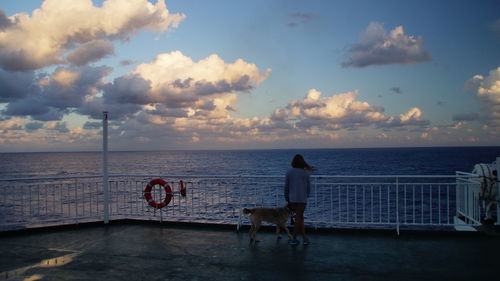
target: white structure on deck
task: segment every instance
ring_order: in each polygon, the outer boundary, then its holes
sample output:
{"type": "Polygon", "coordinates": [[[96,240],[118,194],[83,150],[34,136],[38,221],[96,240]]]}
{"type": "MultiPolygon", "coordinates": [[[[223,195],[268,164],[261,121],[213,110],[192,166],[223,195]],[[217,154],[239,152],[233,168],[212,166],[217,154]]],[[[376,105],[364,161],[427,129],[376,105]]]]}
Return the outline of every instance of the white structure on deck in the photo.
{"type": "Polygon", "coordinates": [[[455,223],[458,230],[476,230],[471,226],[476,226],[481,225],[483,221],[491,222],[495,225],[500,225],[500,187],[498,174],[500,170],[500,157],[497,157],[495,162],[488,164],[476,164],[471,173],[457,172],[457,215],[455,218],[455,223]],[[492,214],[496,211],[496,215],[492,214]]]}

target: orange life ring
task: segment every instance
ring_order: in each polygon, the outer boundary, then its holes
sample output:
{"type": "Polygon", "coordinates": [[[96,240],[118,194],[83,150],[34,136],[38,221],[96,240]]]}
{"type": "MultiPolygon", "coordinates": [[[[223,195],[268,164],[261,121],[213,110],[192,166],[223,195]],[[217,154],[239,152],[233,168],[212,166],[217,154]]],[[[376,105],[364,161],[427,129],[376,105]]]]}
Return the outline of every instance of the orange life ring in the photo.
{"type": "Polygon", "coordinates": [[[157,178],[159,179],[154,179],[149,182],[146,187],[144,191],[144,196],[149,205],[157,209],[161,209],[169,204],[172,198],[172,190],[168,183],[162,179],[157,178]],[[165,192],[165,196],[163,201],[158,203],[152,199],[151,191],[154,185],[158,185],[157,184],[164,188],[165,192]]]}
{"type": "Polygon", "coordinates": [[[179,183],[180,185],[180,193],[182,197],[185,197],[186,195],[186,188],[184,183],[181,179],[179,183]]]}

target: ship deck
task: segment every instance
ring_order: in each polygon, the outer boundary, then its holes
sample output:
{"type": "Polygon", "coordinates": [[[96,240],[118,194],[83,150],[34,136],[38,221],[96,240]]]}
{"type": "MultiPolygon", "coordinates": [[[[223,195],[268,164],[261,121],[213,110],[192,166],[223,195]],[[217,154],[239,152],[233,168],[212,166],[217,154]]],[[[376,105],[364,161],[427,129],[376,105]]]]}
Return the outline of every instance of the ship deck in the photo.
{"type": "Polygon", "coordinates": [[[500,237],[478,233],[438,232],[402,232],[399,236],[394,232],[358,230],[308,230],[312,245],[289,246],[286,238],[277,240],[272,228],[263,229],[258,233],[261,243],[250,244],[246,228],[238,232],[234,228],[206,225],[140,222],[136,221],[116,221],[108,225],[92,224],[4,232],[0,233],[0,280],[219,280],[441,280],[483,280],[498,275],[497,267],[500,248],[500,237]]]}

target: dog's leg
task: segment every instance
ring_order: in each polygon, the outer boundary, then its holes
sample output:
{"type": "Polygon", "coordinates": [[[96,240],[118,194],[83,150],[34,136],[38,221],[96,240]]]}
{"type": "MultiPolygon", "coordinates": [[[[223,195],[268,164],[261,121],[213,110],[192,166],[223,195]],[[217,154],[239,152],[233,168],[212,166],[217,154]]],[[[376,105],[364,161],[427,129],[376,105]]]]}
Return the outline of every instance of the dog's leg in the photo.
{"type": "Polygon", "coordinates": [[[261,223],[260,221],[252,221],[252,227],[254,228],[250,230],[252,230],[251,237],[251,241],[258,242],[260,242],[260,240],[257,240],[256,235],[256,234],[260,227],[261,223]]]}
{"type": "Polygon", "coordinates": [[[250,243],[252,243],[254,239],[255,231],[254,233],[255,229],[255,226],[252,221],[252,226],[250,226],[250,231],[248,232],[248,236],[250,236],[250,243]]]}
{"type": "Polygon", "coordinates": [[[278,225],[276,225],[276,231],[277,239],[281,239],[282,238],[280,232],[280,226],[278,225]]]}
{"type": "Polygon", "coordinates": [[[286,232],[290,240],[294,239],[293,238],[293,237],[290,232],[288,228],[286,226],[284,222],[282,225],[281,223],[281,228],[283,228],[286,232]]]}

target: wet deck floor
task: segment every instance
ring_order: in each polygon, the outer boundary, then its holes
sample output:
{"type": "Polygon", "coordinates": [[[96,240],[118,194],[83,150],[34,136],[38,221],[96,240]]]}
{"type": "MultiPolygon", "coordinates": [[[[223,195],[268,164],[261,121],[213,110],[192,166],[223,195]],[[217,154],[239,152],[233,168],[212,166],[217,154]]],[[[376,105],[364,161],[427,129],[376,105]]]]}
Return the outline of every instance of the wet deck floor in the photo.
{"type": "Polygon", "coordinates": [[[462,235],[441,233],[427,234],[406,232],[399,236],[395,233],[353,232],[334,232],[330,233],[309,231],[312,245],[291,247],[286,238],[277,240],[271,231],[260,231],[259,236],[262,241],[254,245],[249,244],[246,230],[238,232],[232,229],[196,226],[183,226],[167,224],[129,223],[102,225],[92,225],[69,228],[58,228],[40,231],[19,231],[0,234],[0,280],[208,280],[427,280],[484,280],[498,275],[498,254],[500,250],[500,236],[462,235]]]}

